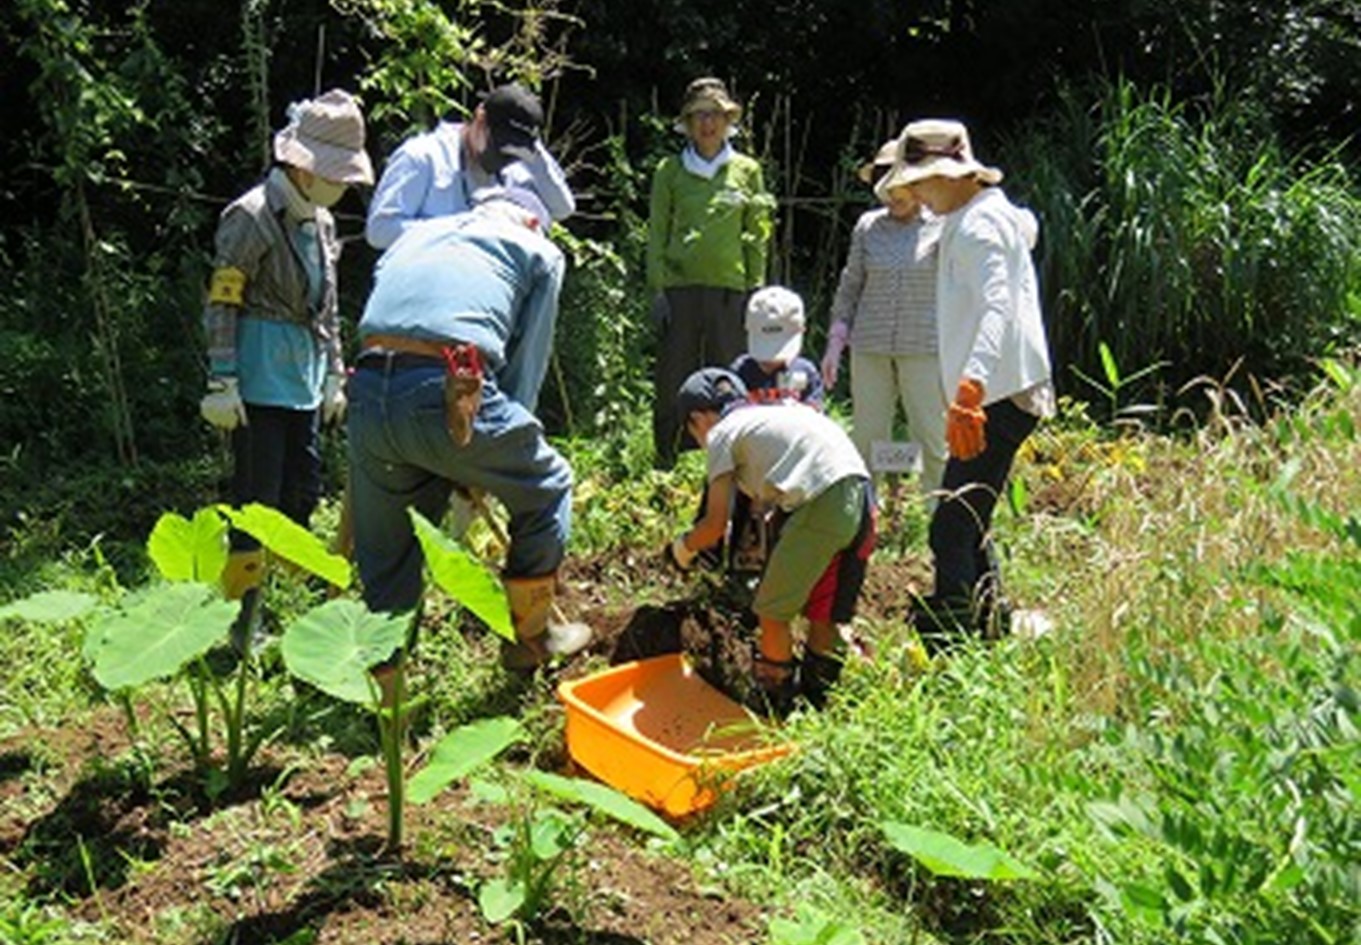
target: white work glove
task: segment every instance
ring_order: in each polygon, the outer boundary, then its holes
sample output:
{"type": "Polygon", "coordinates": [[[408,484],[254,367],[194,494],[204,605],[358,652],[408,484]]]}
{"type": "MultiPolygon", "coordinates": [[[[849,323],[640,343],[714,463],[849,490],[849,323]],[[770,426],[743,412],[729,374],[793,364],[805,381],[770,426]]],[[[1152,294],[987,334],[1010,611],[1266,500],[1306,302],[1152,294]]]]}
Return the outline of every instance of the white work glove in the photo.
{"type": "Polygon", "coordinates": [[[208,382],[208,391],[202,399],[200,405],[200,412],[204,419],[212,425],[226,431],[231,431],[248,423],[245,406],[240,397],[237,378],[233,377],[211,377],[208,382]]]}
{"type": "Polygon", "coordinates": [[[344,391],[345,377],[339,374],[328,374],[325,380],[320,408],[322,422],[326,425],[338,423],[344,418],[347,406],[347,399],[344,391]]]}
{"type": "Polygon", "coordinates": [[[685,536],[681,535],[676,537],[667,549],[667,555],[673,564],[682,571],[686,571],[690,569],[699,553],[688,548],[685,543],[685,536]]]}
{"type": "Polygon", "coordinates": [[[825,387],[829,390],[835,386],[839,371],[839,365],[849,334],[849,330],[845,322],[838,320],[829,331],[826,349],[821,362],[821,369],[822,377],[825,387]]]}

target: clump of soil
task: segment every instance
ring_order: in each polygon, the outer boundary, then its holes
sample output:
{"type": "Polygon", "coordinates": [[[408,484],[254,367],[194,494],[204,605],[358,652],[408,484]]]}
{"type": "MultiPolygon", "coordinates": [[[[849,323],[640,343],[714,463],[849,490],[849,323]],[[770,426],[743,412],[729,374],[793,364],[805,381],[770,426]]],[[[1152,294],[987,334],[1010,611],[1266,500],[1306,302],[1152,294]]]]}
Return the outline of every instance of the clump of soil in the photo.
{"type": "MultiPolygon", "coordinates": [[[[612,607],[598,596],[601,561],[569,563],[564,586],[564,606],[568,613],[591,624],[598,634],[591,651],[607,656],[612,664],[677,652],[686,652],[703,679],[738,701],[759,706],[760,698],[752,689],[752,657],[759,633],[757,617],[750,610],[757,578],[725,576],[710,572],[681,576],[658,562],[633,562],[632,576],[636,587],[663,590],[670,599],[658,604],[628,604],[612,607]]],[[[904,619],[915,596],[930,590],[931,573],[929,563],[919,558],[872,559],[857,610],[860,626],[904,619]]],[[[866,651],[873,648],[874,640],[858,629],[857,640],[866,651]]]]}
{"type": "Polygon", "coordinates": [[[679,652],[689,655],[698,674],[710,684],[741,702],[751,695],[752,655],[757,635],[757,621],[738,588],[723,587],[700,595],[697,599],[673,601],[662,605],[644,605],[637,608],[613,640],[608,652],[611,664],[679,652]]]}

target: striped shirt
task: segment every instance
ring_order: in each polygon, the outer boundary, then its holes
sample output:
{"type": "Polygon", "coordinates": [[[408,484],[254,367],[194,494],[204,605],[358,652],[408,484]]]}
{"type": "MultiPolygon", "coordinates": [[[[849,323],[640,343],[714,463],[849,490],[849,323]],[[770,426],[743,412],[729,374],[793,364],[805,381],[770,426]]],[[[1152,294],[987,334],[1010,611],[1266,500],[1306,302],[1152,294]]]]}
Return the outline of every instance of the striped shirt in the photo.
{"type": "Polygon", "coordinates": [[[843,319],[850,329],[850,346],[864,352],[894,355],[936,354],[938,347],[936,308],[936,266],[941,220],[924,215],[906,222],[892,218],[885,207],[862,213],[855,226],[846,263],[842,271],[831,311],[832,324],[843,319]]]}

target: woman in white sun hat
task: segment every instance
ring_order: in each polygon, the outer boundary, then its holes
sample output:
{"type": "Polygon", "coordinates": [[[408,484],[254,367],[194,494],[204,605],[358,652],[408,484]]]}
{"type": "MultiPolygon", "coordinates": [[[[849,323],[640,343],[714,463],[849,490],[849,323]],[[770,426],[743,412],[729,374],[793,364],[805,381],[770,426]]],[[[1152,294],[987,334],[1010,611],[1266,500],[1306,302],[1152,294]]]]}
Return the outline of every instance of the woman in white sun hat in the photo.
{"type": "MultiPolygon", "coordinates": [[[[274,166],[262,181],[232,202],[222,213],[216,233],[213,269],[203,316],[208,345],[208,390],[201,402],[201,414],[210,424],[230,435],[234,462],[230,501],[237,506],[256,501],[274,508],[305,526],[319,499],[321,486],[319,425],[339,421],[345,409],[344,374],[337,303],[337,262],[341,251],[330,209],[352,184],[372,184],[374,172],[365,149],[365,123],[356,100],[344,90],[333,90],[313,99],[292,104],[287,125],[273,137],[274,166]]],[[[223,584],[228,596],[239,597],[259,584],[262,557],[254,540],[235,532],[223,584]]]]}
{"type": "Polygon", "coordinates": [[[1003,172],[979,162],[973,154],[966,127],[958,121],[933,119],[910,123],[900,136],[897,162],[876,188],[881,197],[904,186],[944,222],[940,240],[936,300],[938,320],[941,382],[950,399],[945,429],[949,455],[942,482],[945,495],[934,510],[928,536],[935,563],[935,588],[913,617],[927,647],[949,645],[961,632],[991,635],[1008,630],[1009,610],[1002,595],[997,564],[989,537],[992,515],[1019,447],[1042,418],[1052,415],[1055,401],[1047,339],[1040,308],[1037,279],[1031,256],[1038,228],[1033,214],[1013,204],[998,186],[1003,172]]]}

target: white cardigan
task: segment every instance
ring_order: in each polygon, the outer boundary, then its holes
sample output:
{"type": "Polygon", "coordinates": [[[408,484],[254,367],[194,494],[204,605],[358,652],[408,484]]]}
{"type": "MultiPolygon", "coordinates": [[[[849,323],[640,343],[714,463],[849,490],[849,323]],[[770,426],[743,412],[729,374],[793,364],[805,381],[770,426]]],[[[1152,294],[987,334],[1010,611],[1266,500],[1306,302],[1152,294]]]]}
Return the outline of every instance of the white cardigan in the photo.
{"type": "MultiPolygon", "coordinates": [[[[952,396],[964,377],[982,382],[987,405],[1042,386],[1049,391],[1052,371],[1040,308],[1037,278],[1030,254],[1038,227],[1033,214],[1012,204],[1000,189],[987,186],[960,209],[947,215],[940,243],[937,294],[942,379],[947,396],[952,396]]],[[[1024,397],[1044,414],[1051,412],[1052,396],[1024,397]]]]}

